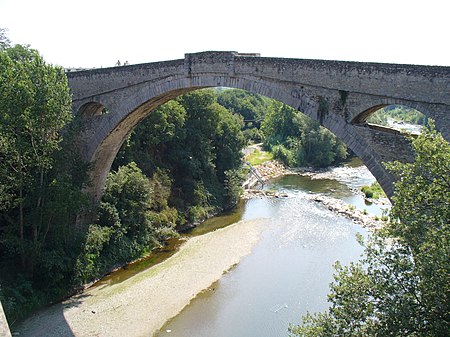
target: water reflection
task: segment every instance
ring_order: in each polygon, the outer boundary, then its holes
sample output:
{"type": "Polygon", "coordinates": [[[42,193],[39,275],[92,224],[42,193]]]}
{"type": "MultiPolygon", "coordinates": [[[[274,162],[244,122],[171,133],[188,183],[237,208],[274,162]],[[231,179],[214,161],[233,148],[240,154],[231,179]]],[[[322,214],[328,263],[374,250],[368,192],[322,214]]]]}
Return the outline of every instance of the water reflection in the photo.
{"type": "MultiPolygon", "coordinates": [[[[292,190],[291,197],[284,199],[252,199],[246,203],[243,218],[248,219],[262,217],[271,218],[271,224],[252,254],[243,259],[231,272],[227,274],[210,289],[198,297],[179,315],[167,323],[157,336],[235,336],[286,336],[289,322],[298,322],[299,318],[308,310],[313,311],[324,310],[327,306],[326,297],[329,283],[332,279],[332,264],[337,260],[347,263],[358,258],[363,249],[355,241],[355,235],[358,231],[366,234],[365,230],[346,219],[337,217],[326,209],[304,198],[307,192],[292,190]]],[[[278,181],[279,187],[288,190],[287,185],[278,181]]]]}
{"type": "MultiPolygon", "coordinates": [[[[326,298],[333,273],[332,265],[338,259],[344,264],[357,259],[362,251],[355,239],[356,232],[366,234],[365,230],[346,219],[337,216],[319,204],[309,200],[306,196],[312,193],[318,193],[341,199],[346,202],[374,214],[380,215],[385,206],[367,205],[361,195],[354,192],[364,185],[369,185],[375,180],[368,170],[357,161],[353,161],[345,166],[332,169],[313,176],[287,175],[274,180],[265,188],[287,193],[289,197],[284,199],[266,198],[253,199],[241,202],[235,211],[210,219],[191,231],[188,235],[199,235],[228,225],[242,219],[249,220],[260,218],[271,218],[271,224],[252,253],[241,261],[236,267],[200,295],[176,317],[168,322],[157,336],[215,336],[219,337],[260,336],[286,336],[289,322],[298,322],[301,316],[308,310],[312,312],[324,310],[327,306],[326,298]]],[[[165,248],[162,256],[154,256],[148,260],[131,265],[101,281],[100,285],[104,286],[121,281],[143,270],[174,253],[180,241],[173,240],[173,247],[165,248]]]]}
{"type": "Polygon", "coordinates": [[[348,220],[337,216],[319,204],[312,202],[305,196],[311,193],[319,193],[340,199],[362,210],[364,209],[373,214],[380,215],[386,206],[372,205],[367,204],[361,194],[356,193],[362,186],[371,184],[375,179],[359,160],[354,160],[343,167],[334,168],[313,176],[287,175],[274,180],[265,188],[287,193],[289,197],[285,199],[273,199],[265,198],[248,200],[240,211],[243,219],[270,218],[271,224],[252,254],[243,259],[234,269],[197,298],[177,316],[166,324],[157,336],[174,336],[231,336],[236,337],[243,336],[286,336],[289,323],[299,322],[300,317],[308,311],[321,311],[327,308],[326,296],[329,290],[328,285],[332,281],[333,263],[338,260],[345,264],[358,258],[363,251],[354,238],[357,231],[367,236],[367,231],[348,220]]]}

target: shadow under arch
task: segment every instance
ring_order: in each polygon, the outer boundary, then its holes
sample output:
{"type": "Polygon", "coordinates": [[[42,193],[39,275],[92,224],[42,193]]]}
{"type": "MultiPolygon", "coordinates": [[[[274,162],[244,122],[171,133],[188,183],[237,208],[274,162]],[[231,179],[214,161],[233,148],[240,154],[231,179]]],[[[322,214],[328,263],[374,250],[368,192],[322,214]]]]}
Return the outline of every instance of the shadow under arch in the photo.
{"type": "Polygon", "coordinates": [[[91,101],[84,104],[80,107],[76,113],[77,116],[84,118],[101,115],[105,113],[107,111],[103,104],[93,101],[91,101]]]}
{"type": "Polygon", "coordinates": [[[375,113],[381,109],[389,105],[387,104],[381,104],[373,106],[362,112],[358,115],[352,119],[351,123],[354,124],[361,124],[366,123],[367,120],[375,113]]]}

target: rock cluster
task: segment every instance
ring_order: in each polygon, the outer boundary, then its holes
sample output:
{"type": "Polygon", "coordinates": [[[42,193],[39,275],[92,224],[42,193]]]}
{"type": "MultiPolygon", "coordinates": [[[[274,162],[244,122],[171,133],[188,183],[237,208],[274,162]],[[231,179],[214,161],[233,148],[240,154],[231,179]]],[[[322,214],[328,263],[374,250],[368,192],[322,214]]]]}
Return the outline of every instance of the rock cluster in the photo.
{"type": "Polygon", "coordinates": [[[372,216],[352,207],[341,200],[329,197],[322,195],[311,195],[311,199],[324,205],[331,211],[341,216],[343,216],[369,229],[373,230],[379,228],[383,226],[383,221],[377,220],[372,216]]]}
{"type": "MultiPolygon", "coordinates": [[[[284,165],[277,161],[271,160],[273,161],[268,161],[261,164],[253,166],[253,168],[259,176],[261,180],[265,182],[270,179],[286,174],[291,173],[284,165]]],[[[244,191],[246,191],[253,188],[260,183],[260,180],[256,178],[254,174],[249,173],[247,179],[243,184],[244,191]]]]}
{"type": "Polygon", "coordinates": [[[281,163],[277,161],[269,161],[255,167],[258,171],[260,175],[263,179],[265,181],[269,179],[283,175],[289,173],[289,170],[281,163]]]}
{"type": "Polygon", "coordinates": [[[289,196],[285,193],[280,193],[275,191],[267,190],[249,189],[245,189],[242,197],[243,199],[258,198],[268,197],[271,198],[285,198],[289,196]]]}

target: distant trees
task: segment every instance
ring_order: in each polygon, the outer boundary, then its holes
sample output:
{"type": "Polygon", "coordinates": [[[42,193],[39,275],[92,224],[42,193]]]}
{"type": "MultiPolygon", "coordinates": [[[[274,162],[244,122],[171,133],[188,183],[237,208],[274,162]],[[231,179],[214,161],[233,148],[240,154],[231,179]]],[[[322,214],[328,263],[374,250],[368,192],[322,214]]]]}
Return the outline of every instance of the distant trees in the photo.
{"type": "Polygon", "coordinates": [[[118,167],[134,160],[148,177],[152,177],[159,168],[167,171],[172,182],[171,192],[167,201],[169,205],[176,208],[180,213],[179,225],[188,222],[196,222],[221,209],[230,207],[234,205],[239,195],[240,185],[239,173],[241,167],[242,149],[244,145],[244,137],[241,129],[243,125],[242,117],[229,111],[217,102],[217,92],[213,90],[200,90],[182,96],[163,105],[149,115],[136,129],[128,142],[118,154],[114,167],[118,167]]]}
{"type": "Polygon", "coordinates": [[[7,29],[0,27],[0,50],[4,50],[8,47],[10,46],[10,41],[8,37],[7,36],[7,29]]]}
{"type": "Polygon", "coordinates": [[[347,157],[347,147],[330,132],[311,119],[300,112],[282,103],[263,96],[236,89],[221,90],[218,95],[217,101],[231,111],[241,115],[244,120],[243,132],[247,142],[264,142],[264,146],[273,153],[275,159],[279,160],[290,166],[299,166],[308,165],[316,167],[323,167],[338,163],[347,157]]]}
{"type": "Polygon", "coordinates": [[[232,112],[240,115],[243,117],[244,121],[243,131],[246,141],[261,142],[263,139],[263,135],[261,131],[261,124],[272,105],[273,100],[257,94],[253,94],[243,90],[235,89],[230,89],[228,90],[224,90],[220,92],[217,99],[218,103],[232,112]]]}
{"type": "Polygon", "coordinates": [[[370,123],[382,125],[386,126],[389,125],[388,120],[389,118],[397,122],[403,122],[411,124],[422,125],[427,125],[427,120],[426,116],[417,110],[406,106],[398,105],[390,105],[385,107],[384,107],[372,114],[367,121],[370,123]]]}
{"type": "Polygon", "coordinates": [[[336,272],[329,297],[331,306],[327,312],[304,316],[301,326],[290,327],[290,333],[295,336],[448,336],[450,329],[449,315],[450,311],[450,179],[448,173],[450,169],[450,144],[439,134],[432,129],[426,131],[412,142],[416,156],[415,163],[394,163],[387,166],[400,178],[395,186],[394,202],[390,215],[390,219],[385,228],[374,233],[365,244],[360,237],[360,241],[365,247],[365,255],[361,261],[345,266],[336,263],[336,272]]]}
{"type": "Polygon", "coordinates": [[[264,145],[273,152],[274,158],[278,159],[290,166],[297,166],[310,165],[316,167],[325,167],[339,162],[343,160],[347,157],[347,151],[346,146],[329,131],[308,117],[288,106],[278,102],[274,102],[272,107],[266,116],[261,126],[264,136],[264,145]]]}

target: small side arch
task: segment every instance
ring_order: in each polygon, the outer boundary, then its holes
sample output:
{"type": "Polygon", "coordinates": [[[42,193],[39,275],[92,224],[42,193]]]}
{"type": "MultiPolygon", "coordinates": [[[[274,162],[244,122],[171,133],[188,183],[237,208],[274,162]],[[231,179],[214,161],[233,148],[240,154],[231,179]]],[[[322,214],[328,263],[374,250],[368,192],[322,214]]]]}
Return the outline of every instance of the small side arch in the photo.
{"type": "Polygon", "coordinates": [[[77,115],[83,118],[91,117],[95,116],[104,115],[109,113],[109,110],[102,104],[98,102],[92,101],[84,104],[80,107],[76,113],[76,115],[77,115]]]}

